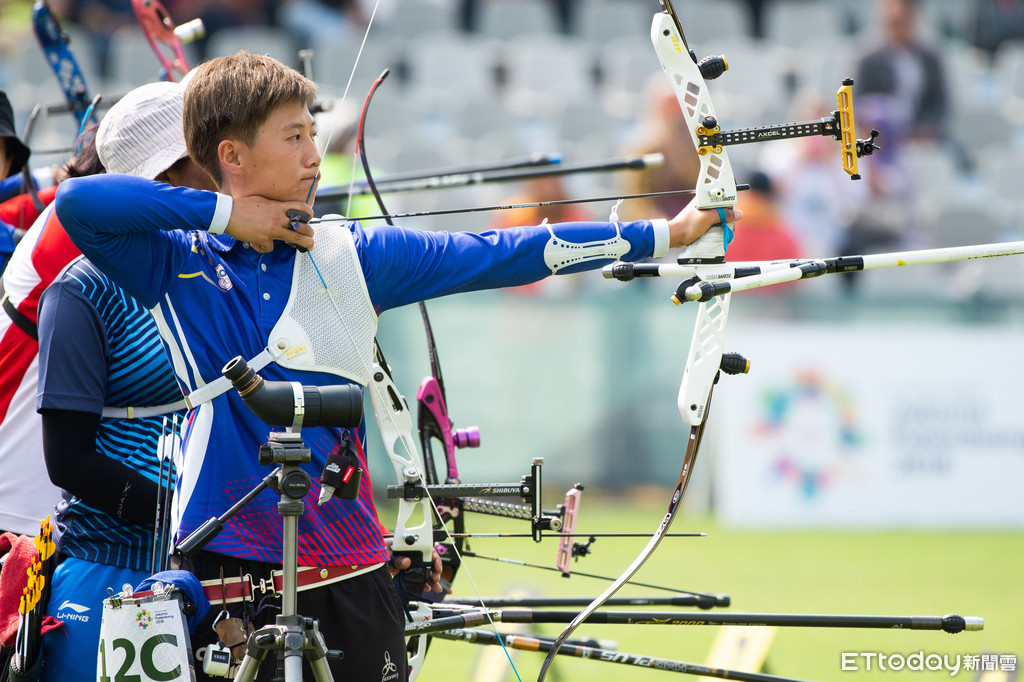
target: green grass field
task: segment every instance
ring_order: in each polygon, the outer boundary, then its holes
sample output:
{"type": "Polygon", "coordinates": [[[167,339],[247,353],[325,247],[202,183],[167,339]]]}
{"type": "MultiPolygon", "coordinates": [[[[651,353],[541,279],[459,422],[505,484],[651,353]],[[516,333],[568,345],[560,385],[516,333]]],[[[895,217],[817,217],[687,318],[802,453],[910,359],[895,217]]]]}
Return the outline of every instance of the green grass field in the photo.
{"type": "MultiPolygon", "coordinates": [[[[707,538],[666,539],[635,579],[695,591],[726,593],[732,597],[731,612],[800,613],[878,615],[943,615],[950,612],[985,618],[985,631],[952,635],[939,631],[779,628],[767,659],[767,673],[808,680],[865,679],[951,679],[950,672],[868,671],[841,671],[841,652],[880,652],[888,654],[1013,654],[1024,664],[1024,533],[1007,531],[891,532],[816,531],[754,532],[721,528],[709,519],[688,517],[684,511],[676,518],[673,531],[706,531],[707,538]]],[[[706,626],[583,625],[576,634],[617,641],[618,650],[703,664],[719,627],[706,626]]],[[[469,558],[465,562],[482,595],[595,596],[606,584],[582,577],[565,579],[554,573],[469,558]]],[[[434,640],[420,680],[515,680],[499,647],[434,640]]],[[[659,524],[668,492],[647,506],[584,498],[579,530],[650,532],[659,524]]],[[[558,660],[548,679],[600,681],[630,679],[655,679],[677,674],[565,657],[558,660]]],[[[594,554],[576,564],[582,571],[617,576],[633,559],[647,540],[603,538],[594,543],[594,554]]],[[[557,540],[475,539],[471,541],[474,552],[554,565],[557,540]]],[[[522,680],[536,679],[544,655],[532,652],[511,652],[522,680]]],[[[519,530],[511,521],[473,516],[469,524],[477,532],[519,530]]],[[[562,625],[517,626],[499,625],[501,631],[527,626],[545,634],[557,635],[562,625]]],[[[456,582],[457,595],[474,595],[464,568],[456,582]]],[[[975,680],[979,673],[962,670],[954,679],[975,680]]],[[[652,590],[629,587],[622,594],[658,594],[652,590]]]]}

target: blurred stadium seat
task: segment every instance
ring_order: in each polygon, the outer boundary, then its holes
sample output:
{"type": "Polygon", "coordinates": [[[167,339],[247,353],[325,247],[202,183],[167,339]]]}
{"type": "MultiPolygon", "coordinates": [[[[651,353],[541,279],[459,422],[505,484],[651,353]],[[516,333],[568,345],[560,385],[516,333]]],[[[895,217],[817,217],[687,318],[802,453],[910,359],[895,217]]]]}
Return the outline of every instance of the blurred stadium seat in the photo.
{"type": "Polygon", "coordinates": [[[639,2],[623,2],[619,0],[589,0],[579,4],[576,22],[576,34],[584,40],[595,45],[601,45],[625,36],[646,36],[650,31],[652,13],[650,4],[639,2]]]}
{"type": "Polygon", "coordinates": [[[299,46],[295,37],[285,29],[269,26],[239,26],[222,29],[210,36],[207,46],[207,56],[211,58],[221,56],[234,54],[241,50],[259,54],[265,54],[291,66],[299,66],[298,52],[299,46]]]}
{"type": "Polygon", "coordinates": [[[846,35],[850,28],[850,20],[845,9],[841,4],[811,0],[774,0],[765,6],[765,37],[769,42],[794,48],[798,48],[811,37],[818,39],[825,37],[846,35]]]}
{"type": "Polygon", "coordinates": [[[557,27],[551,4],[542,0],[489,0],[479,5],[478,32],[486,37],[497,38],[511,38],[523,35],[556,31],[557,27]]]}
{"type": "Polygon", "coordinates": [[[594,80],[594,58],[588,46],[581,41],[556,34],[533,34],[518,36],[507,41],[503,55],[503,62],[507,71],[507,81],[505,85],[504,101],[514,112],[522,114],[551,112],[570,102],[581,101],[593,102],[595,97],[594,80]]]}

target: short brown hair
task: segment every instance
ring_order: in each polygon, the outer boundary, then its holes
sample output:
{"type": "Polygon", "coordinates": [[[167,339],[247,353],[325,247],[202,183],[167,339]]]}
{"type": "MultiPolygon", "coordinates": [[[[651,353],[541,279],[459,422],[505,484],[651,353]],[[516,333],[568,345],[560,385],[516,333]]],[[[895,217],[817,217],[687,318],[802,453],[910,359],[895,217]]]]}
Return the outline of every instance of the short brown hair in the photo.
{"type": "Polygon", "coordinates": [[[234,55],[215,58],[197,67],[186,88],[184,98],[184,131],[188,151],[193,160],[213,177],[219,187],[222,181],[217,149],[221,141],[231,136],[249,146],[254,143],[259,129],[273,111],[283,105],[298,102],[311,106],[317,93],[317,85],[293,69],[266,55],[251,54],[242,51],[234,55]]]}

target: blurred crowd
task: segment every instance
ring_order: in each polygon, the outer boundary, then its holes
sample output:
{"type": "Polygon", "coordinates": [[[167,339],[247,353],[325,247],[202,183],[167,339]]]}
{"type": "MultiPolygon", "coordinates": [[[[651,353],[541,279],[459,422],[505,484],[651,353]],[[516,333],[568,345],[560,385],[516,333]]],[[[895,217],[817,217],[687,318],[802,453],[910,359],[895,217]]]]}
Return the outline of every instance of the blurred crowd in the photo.
{"type": "MultiPolygon", "coordinates": [[[[721,51],[730,60],[730,72],[710,85],[724,128],[821,119],[835,108],[834,92],[844,77],[853,76],[859,138],[876,129],[881,150],[862,162],[862,181],[852,184],[841,171],[836,143],[822,137],[730,148],[738,181],[752,185],[739,204],[759,217],[745,222],[732,259],[806,257],[1017,239],[1024,210],[1021,194],[1005,190],[1024,178],[1020,141],[1024,112],[1024,0],[724,0],[710,4],[676,0],[697,57],[721,51]],[[966,206],[977,207],[973,224],[960,224],[966,206]]],[[[178,23],[201,17],[207,35],[187,49],[194,62],[241,47],[268,52],[300,68],[299,48],[313,48],[313,77],[323,85],[324,98],[337,97],[346,85],[357,53],[363,61],[352,88],[358,93],[384,65],[393,69],[397,83],[382,89],[367,135],[381,169],[400,172],[539,151],[557,151],[569,161],[654,152],[664,155],[664,164],[646,171],[450,193],[445,197],[402,197],[398,206],[419,211],[454,201],[544,200],[612,191],[636,193],[693,186],[699,165],[675,99],[652,53],[644,27],[660,5],[654,0],[380,0],[167,0],[166,7],[178,23]],[[357,50],[372,16],[374,28],[364,53],[357,50]]],[[[52,0],[51,6],[71,31],[95,43],[86,52],[99,86],[116,92],[139,83],[125,82],[119,35],[137,30],[130,0],[52,0]]],[[[52,91],[25,79],[11,43],[28,41],[28,0],[7,0],[3,6],[5,65],[0,71],[0,83],[11,92],[17,115],[23,117],[31,99],[52,91]]],[[[685,196],[624,203],[620,216],[674,215],[685,196]]],[[[607,217],[607,205],[584,206],[567,213],[564,208],[532,211],[530,218],[607,217]]],[[[480,221],[462,222],[456,217],[433,226],[480,229],[480,221]]],[[[336,118],[322,118],[324,129],[335,127],[336,118]]],[[[490,222],[498,228],[509,221],[505,215],[490,222]]],[[[846,279],[852,293],[857,278],[846,279]]]]}

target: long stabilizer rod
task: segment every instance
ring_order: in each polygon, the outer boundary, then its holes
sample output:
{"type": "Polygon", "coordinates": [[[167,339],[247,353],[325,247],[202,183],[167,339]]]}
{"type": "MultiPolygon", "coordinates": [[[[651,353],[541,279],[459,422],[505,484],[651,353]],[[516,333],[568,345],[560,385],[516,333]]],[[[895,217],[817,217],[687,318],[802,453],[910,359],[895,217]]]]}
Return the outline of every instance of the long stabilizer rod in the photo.
{"type": "MultiPolygon", "coordinates": [[[[598,611],[589,615],[584,621],[593,624],[751,626],[861,628],[905,629],[910,630],[940,630],[953,634],[965,631],[981,631],[985,622],[979,617],[962,617],[956,614],[941,616],[889,616],[867,615],[788,614],[698,612],[615,611],[598,611]]],[[[580,614],[574,611],[544,610],[524,608],[503,608],[488,611],[475,610],[434,619],[406,624],[406,636],[428,634],[456,628],[476,626],[491,621],[509,623],[570,623],[580,614]]]]}
{"type": "MultiPolygon", "coordinates": [[[[578,643],[574,640],[568,640],[563,643],[558,651],[558,655],[571,656],[656,670],[750,682],[802,682],[796,679],[756,673],[717,668],[682,661],[629,653],[578,643]]],[[[504,645],[509,648],[528,651],[549,652],[554,643],[551,639],[511,634],[502,634],[484,630],[460,629],[436,634],[438,638],[482,644],[504,645]]]]}
{"type": "Polygon", "coordinates": [[[944,263],[1024,254],[1024,241],[984,244],[866,255],[843,256],[817,259],[801,259],[729,263],[707,266],[661,263],[612,263],[603,269],[604,278],[628,281],[640,277],[691,277],[697,280],[684,282],[673,298],[678,304],[687,301],[706,301],[716,296],[782,283],[832,274],[915,265],[944,263]],[[709,274],[716,276],[716,281],[704,281],[709,274]]]}

